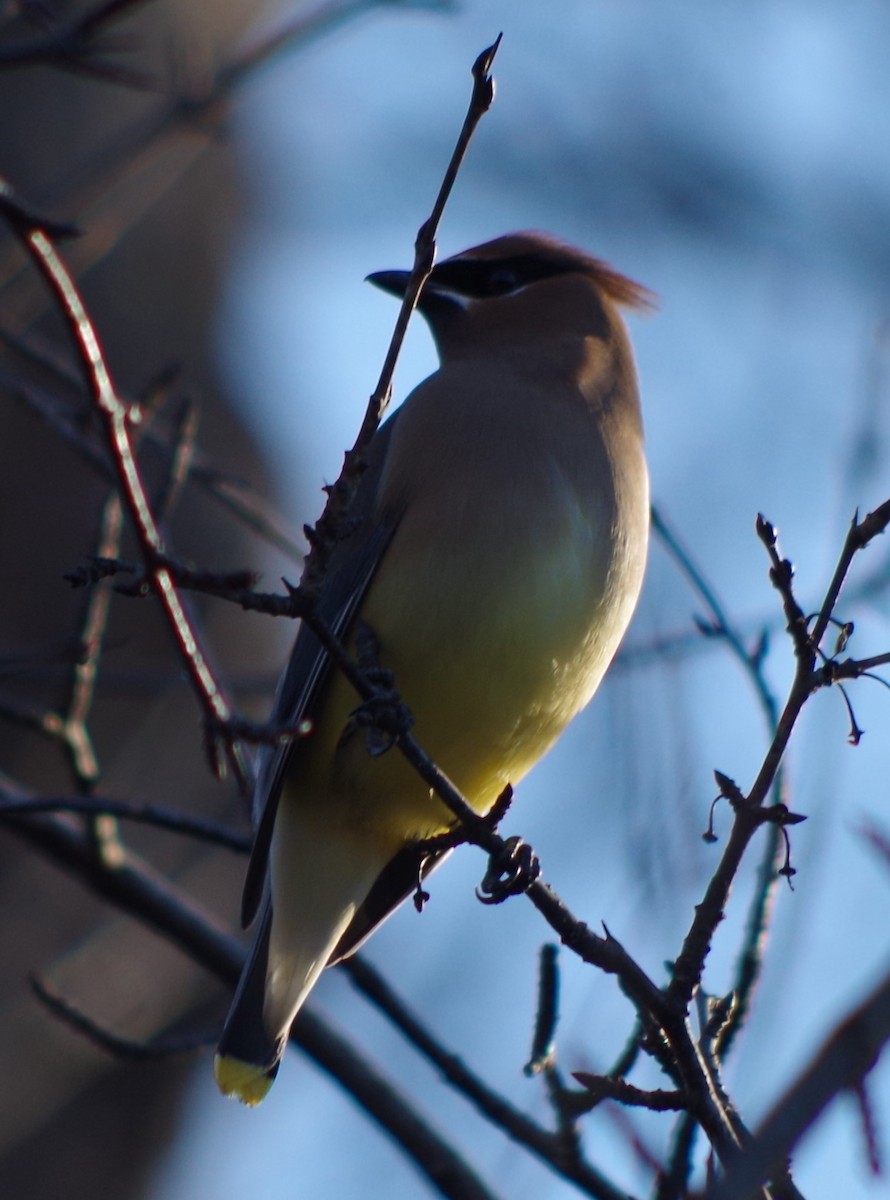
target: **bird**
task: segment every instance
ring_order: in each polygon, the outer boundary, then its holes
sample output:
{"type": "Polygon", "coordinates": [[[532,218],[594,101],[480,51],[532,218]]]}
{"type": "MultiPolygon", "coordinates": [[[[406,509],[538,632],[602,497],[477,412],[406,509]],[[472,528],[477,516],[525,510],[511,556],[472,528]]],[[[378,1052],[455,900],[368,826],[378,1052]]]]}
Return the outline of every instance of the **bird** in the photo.
{"type": "MultiPolygon", "coordinates": [[[[652,293],[589,254],[538,231],[501,236],[435,264],[416,304],[434,338],[441,366],[376,430],[346,527],[332,554],[319,599],[319,614],[354,653],[360,629],[372,631],[383,667],[414,718],[413,735],[479,814],[488,813],[507,787],[520,781],[592,698],[619,646],[641,591],[648,543],[649,490],[636,366],[622,310],[650,308],[652,293]]],[[[259,751],[254,811],[260,812],[245,887],[241,917],[257,929],[215,1056],[215,1078],[221,1092],[252,1106],[263,1100],[275,1078],[294,1019],[324,968],[350,955],[412,891],[431,864],[422,843],[455,828],[455,818],[397,751],[371,753],[355,693],[305,623],[299,630],[273,706],[273,724],[301,731],[288,744],[259,751]]],[[[390,294],[403,296],[411,273],[381,270],[367,279],[390,294]]]]}

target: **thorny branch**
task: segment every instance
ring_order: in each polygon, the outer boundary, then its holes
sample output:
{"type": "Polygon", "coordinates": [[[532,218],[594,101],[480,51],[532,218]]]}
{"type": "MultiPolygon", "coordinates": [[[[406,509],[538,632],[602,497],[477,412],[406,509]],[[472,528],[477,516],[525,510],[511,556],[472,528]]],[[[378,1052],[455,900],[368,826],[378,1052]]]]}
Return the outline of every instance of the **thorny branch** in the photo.
{"type": "Polygon", "coordinates": [[[56,297],[58,305],[75,340],[88,387],[101,420],[118,479],[122,499],[139,542],[151,588],[158,597],[196,691],[205,709],[208,734],[208,747],[216,772],[221,772],[225,755],[241,783],[246,789],[251,771],[238,744],[221,742],[211,723],[220,728],[233,716],[231,707],[211,668],[195,627],[190,619],[165,562],[166,549],[143,486],[132,443],[129,411],[116,393],[94,329],[75,284],[53,244],[53,228],[20,205],[6,186],[0,192],[0,211],[24,245],[56,297]]]}
{"type": "MultiPolygon", "coordinates": [[[[749,908],[744,941],[737,959],[732,1014],[721,1032],[716,1052],[720,1060],[728,1053],[735,1035],[744,1025],[761,972],[769,917],[778,884],[783,841],[781,827],[771,823],[767,827],[758,870],[758,879],[749,908]]],[[[660,509],[652,507],[653,529],[710,611],[711,622],[699,624],[699,628],[709,636],[719,638],[728,646],[752,683],[768,733],[772,733],[779,718],[779,704],[767,680],[764,668],[766,636],[764,631],[750,648],[731,621],[716,591],[668,523],[660,509]]],[[[774,777],[772,793],[775,804],[786,801],[785,777],[781,761],[774,777]]]]}
{"type": "Polygon", "coordinates": [[[792,569],[790,563],[778,554],[776,531],[761,517],[758,521],[758,532],[770,555],[772,580],[781,595],[795,648],[797,666],[790,690],[759,772],[749,792],[733,804],[734,822],[725,850],[696,914],[674,968],[669,994],[675,1002],[687,1005],[701,980],[705,961],[715,931],[723,916],[730,889],[745,851],[756,830],[779,815],[764,807],[782,761],[790,737],[804,704],[813,693],[830,682],[816,667],[817,653],[840,589],[853,558],[852,544],[861,549],[890,522],[890,501],[863,520],[856,538],[849,535],[812,634],[807,631],[805,618],[794,596],[791,585],[792,569]]]}
{"type": "Polygon", "coordinates": [[[415,241],[415,259],[377,384],[369,400],[361,426],[353,447],[347,452],[339,478],[328,490],[328,500],[318,522],[305,530],[311,549],[305,564],[301,587],[309,595],[316,596],[323,580],[329,554],[338,541],[358,484],[365,467],[364,456],[390,401],[393,375],[411,317],[423,287],[434,265],[438,227],[472,137],[481,119],[488,111],[494,99],[494,85],[490,72],[502,38],[499,34],[494,43],[479,54],[472,68],[473,87],[467,113],[430,215],[420,228],[415,241]]]}

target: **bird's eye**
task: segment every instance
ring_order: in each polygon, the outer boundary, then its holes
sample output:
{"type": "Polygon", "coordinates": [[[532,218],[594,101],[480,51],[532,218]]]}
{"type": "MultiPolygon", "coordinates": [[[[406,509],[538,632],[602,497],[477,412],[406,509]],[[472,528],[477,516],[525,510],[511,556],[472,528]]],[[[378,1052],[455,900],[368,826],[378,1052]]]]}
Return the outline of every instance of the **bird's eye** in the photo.
{"type": "Polygon", "coordinates": [[[488,290],[489,294],[494,296],[507,294],[517,289],[522,284],[522,279],[516,270],[504,266],[491,271],[487,278],[488,290]]]}

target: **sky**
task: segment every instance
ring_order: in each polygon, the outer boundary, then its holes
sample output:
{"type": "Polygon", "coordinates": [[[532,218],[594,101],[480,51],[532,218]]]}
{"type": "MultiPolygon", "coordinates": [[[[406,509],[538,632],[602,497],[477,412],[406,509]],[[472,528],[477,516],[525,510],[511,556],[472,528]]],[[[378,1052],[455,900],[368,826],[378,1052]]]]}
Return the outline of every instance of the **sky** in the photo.
{"type": "MultiPolygon", "coordinates": [[[[870,510],[889,495],[888,332],[890,77],[886,67],[890,9],[865,0],[693,4],[636,0],[468,0],[445,11],[383,4],[272,64],[246,88],[233,121],[248,203],[218,319],[219,360],[259,443],[277,471],[280,504],[310,520],[354,435],[382,362],[396,307],[361,280],[373,270],[410,266],[415,231],[427,214],[467,105],[472,60],[502,30],[495,104],[476,136],[440,230],[441,257],[513,229],[542,228],[605,259],[658,294],[658,312],[631,320],[643,395],[653,496],[748,638],[769,627],[768,680],[782,698],[794,664],[753,522],[760,511],[778,526],[804,608],[817,608],[854,510],[870,510]]],[[[694,633],[703,606],[655,540],[642,602],[618,662],[590,708],[521,787],[509,823],[537,848],[549,882],[593,928],[603,921],[657,979],[679,943],[721,849],[702,842],[716,767],[748,786],[768,741],[750,683],[726,650],[694,633]],[[665,638],[677,647],[666,660],[648,652],[665,638]]],[[[793,834],[795,888],[781,887],[757,1009],[726,1073],[745,1120],[753,1125],[833,1026],[887,970],[889,874],[861,833],[869,821],[889,827],[890,694],[866,680],[850,690],[864,741],[851,748],[842,698],[829,692],[810,703],[789,751],[790,806],[809,817],[793,834]]],[[[538,1120],[547,1120],[543,1085],[522,1075],[533,1020],[537,949],[549,934],[526,901],[483,910],[472,897],[484,860],[468,848],[438,874],[424,915],[402,910],[371,942],[367,954],[455,1051],[538,1120]]],[[[158,1172],[153,1196],[191,1200],[307,1196],[424,1198],[430,1189],[343,1094],[294,1051],[266,1103],[253,1113],[219,1099],[205,1062],[196,1073],[180,1135],[158,1172]]],[[[333,972],[316,991],[314,1004],[391,1073],[502,1196],[559,1200],[576,1192],[479,1121],[333,972]]],[[[565,1071],[605,1067],[630,1031],[630,1010],[613,983],[565,955],[559,1060],[565,1071]]],[[[799,1150],[794,1178],[806,1196],[878,1197],[888,1184],[870,1177],[853,1104],[841,1099],[799,1150]]],[[[589,1122],[584,1142],[593,1161],[630,1189],[645,1195],[645,1179],[606,1113],[589,1122]]],[[[716,942],[706,983],[715,994],[729,986],[752,873],[744,871],[716,942]]],[[[852,654],[877,655],[890,645],[887,590],[842,608],[856,623],[852,654]]],[[[399,398],[436,366],[428,333],[417,321],[395,376],[399,398]]],[[[879,542],[854,565],[851,588],[887,575],[887,547],[879,542]]],[[[878,1121],[890,1129],[890,1074],[884,1066],[870,1081],[878,1121]]],[[[643,1138],[657,1151],[665,1122],[639,1120],[643,1138]]]]}

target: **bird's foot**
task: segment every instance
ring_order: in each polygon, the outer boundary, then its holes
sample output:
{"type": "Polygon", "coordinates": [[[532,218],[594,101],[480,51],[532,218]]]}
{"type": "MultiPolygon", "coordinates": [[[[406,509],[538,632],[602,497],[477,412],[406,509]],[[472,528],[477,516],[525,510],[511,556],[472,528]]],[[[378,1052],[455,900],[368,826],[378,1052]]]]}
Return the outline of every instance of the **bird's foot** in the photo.
{"type": "Polygon", "coordinates": [[[379,641],[371,628],[363,622],[359,622],[357,629],[358,662],[375,693],[350,713],[351,725],[366,729],[366,746],[371,757],[379,757],[391,749],[402,735],[410,731],[414,723],[414,718],[395,686],[393,673],[379,665],[379,641]]]}
{"type": "Polygon", "coordinates": [[[510,897],[526,892],[539,877],[541,872],[539,860],[532,847],[517,837],[510,837],[504,844],[503,849],[490,857],[488,868],[480,885],[476,890],[477,897],[482,903],[491,905],[501,903],[510,897]]]}

